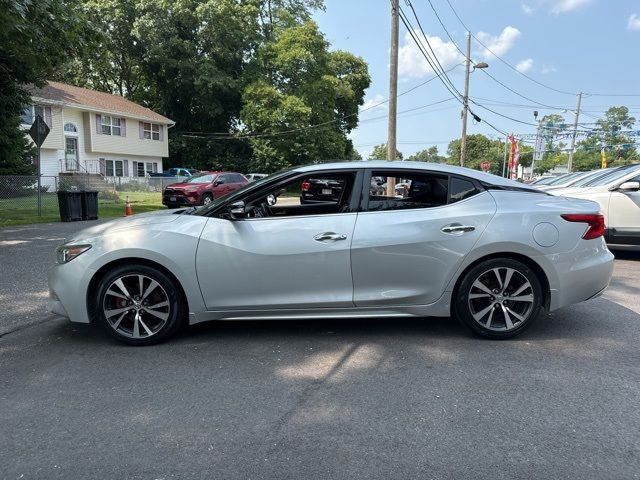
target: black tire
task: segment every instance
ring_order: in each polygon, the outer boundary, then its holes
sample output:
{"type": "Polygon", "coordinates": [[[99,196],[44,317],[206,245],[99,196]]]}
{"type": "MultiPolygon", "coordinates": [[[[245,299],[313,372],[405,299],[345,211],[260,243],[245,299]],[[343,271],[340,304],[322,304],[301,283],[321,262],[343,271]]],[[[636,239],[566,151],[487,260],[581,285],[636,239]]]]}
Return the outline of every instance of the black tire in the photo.
{"type": "Polygon", "coordinates": [[[163,272],[149,266],[132,264],[119,266],[108,272],[99,282],[94,306],[98,323],[113,338],[130,345],[152,345],[166,340],[175,334],[183,324],[187,309],[186,302],[177,284],[163,272]],[[123,291],[117,282],[121,282],[127,292],[123,291]],[[139,277],[143,277],[141,290],[139,277]],[[152,282],[156,282],[158,286],[154,287],[152,282]]]}
{"type": "Polygon", "coordinates": [[[213,201],[214,198],[212,194],[210,193],[204,193],[201,197],[200,201],[200,205],[205,205],[212,201],[213,201]]]}
{"type": "Polygon", "coordinates": [[[508,339],[520,334],[532,325],[544,311],[544,296],[540,280],[535,271],[522,262],[507,258],[496,258],[482,262],[466,272],[455,293],[453,301],[453,312],[456,317],[476,334],[482,337],[492,339],[508,339]]]}

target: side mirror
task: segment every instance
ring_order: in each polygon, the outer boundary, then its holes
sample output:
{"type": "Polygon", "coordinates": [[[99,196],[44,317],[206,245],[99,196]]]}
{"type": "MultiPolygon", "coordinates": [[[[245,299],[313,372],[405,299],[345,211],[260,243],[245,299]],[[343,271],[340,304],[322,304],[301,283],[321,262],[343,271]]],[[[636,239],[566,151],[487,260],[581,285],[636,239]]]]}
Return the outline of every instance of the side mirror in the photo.
{"type": "Polygon", "coordinates": [[[232,219],[240,219],[245,218],[245,205],[244,201],[240,201],[229,204],[227,207],[229,214],[232,219]]]}
{"type": "Polygon", "coordinates": [[[636,191],[640,190],[640,182],[636,181],[629,181],[622,183],[618,188],[618,190],[623,191],[636,191]]]}

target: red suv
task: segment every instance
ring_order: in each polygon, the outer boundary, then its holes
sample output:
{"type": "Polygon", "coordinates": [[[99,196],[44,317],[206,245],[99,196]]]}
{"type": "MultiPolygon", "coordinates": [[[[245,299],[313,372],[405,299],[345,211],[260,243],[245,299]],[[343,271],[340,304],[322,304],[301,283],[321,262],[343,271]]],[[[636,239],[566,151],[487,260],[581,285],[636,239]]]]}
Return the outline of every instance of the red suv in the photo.
{"type": "Polygon", "coordinates": [[[214,199],[227,194],[247,184],[248,180],[242,174],[231,172],[209,172],[199,175],[193,176],[181,183],[170,184],[164,189],[162,203],[169,208],[176,208],[183,205],[206,205],[214,199]]]}

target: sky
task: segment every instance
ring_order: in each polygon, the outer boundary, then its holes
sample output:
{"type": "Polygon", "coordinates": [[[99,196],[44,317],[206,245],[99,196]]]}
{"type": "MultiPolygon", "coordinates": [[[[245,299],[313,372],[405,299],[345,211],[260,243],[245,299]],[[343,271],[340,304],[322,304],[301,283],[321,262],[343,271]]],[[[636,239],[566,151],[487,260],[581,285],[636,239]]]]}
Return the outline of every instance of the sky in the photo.
{"type": "MultiPolygon", "coordinates": [[[[580,123],[594,122],[609,106],[627,105],[635,118],[640,118],[640,0],[449,0],[461,20],[483,44],[518,71],[507,66],[473,39],[471,61],[489,63],[487,70],[475,70],[470,77],[470,99],[494,111],[469,103],[474,113],[503,132],[519,134],[535,133],[536,125],[533,112],[537,110],[540,118],[547,114],[562,114],[567,123],[573,123],[578,91],[583,93],[580,123]],[[498,83],[487,74],[494,77],[517,94],[498,83]],[[545,86],[538,84],[518,72],[523,73],[545,86]],[[502,118],[499,114],[515,119],[502,118]]],[[[375,105],[386,100],[389,90],[390,1],[386,0],[325,0],[326,10],[313,15],[334,50],[346,50],[361,57],[368,63],[371,81],[360,116],[360,125],[350,134],[355,147],[366,159],[375,145],[387,142],[387,104],[375,105]]],[[[434,145],[445,155],[448,142],[461,136],[461,105],[437,78],[419,87],[435,75],[400,21],[397,145],[404,157],[434,145]]],[[[445,0],[411,0],[411,4],[438,59],[458,91],[463,92],[464,72],[462,51],[466,50],[465,29],[445,0]],[[455,42],[451,41],[435,15],[434,9],[455,42]]],[[[483,121],[478,123],[469,118],[468,134],[479,133],[496,137],[503,137],[483,121]]],[[[419,36],[420,31],[410,6],[403,0],[399,4],[419,36]]]]}

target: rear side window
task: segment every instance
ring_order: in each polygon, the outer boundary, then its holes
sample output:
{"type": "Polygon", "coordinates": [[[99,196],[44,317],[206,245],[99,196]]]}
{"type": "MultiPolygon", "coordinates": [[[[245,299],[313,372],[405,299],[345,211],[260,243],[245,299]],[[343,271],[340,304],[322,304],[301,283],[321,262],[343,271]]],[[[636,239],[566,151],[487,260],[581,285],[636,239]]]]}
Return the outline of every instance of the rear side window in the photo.
{"type": "Polygon", "coordinates": [[[402,171],[395,172],[391,171],[373,171],[369,194],[368,211],[377,211],[428,208],[447,205],[449,176],[433,174],[429,172],[421,173],[402,171]]]}
{"type": "Polygon", "coordinates": [[[455,177],[452,177],[450,183],[450,199],[449,203],[453,203],[470,197],[478,193],[477,189],[471,181],[470,181],[455,177]]]}

